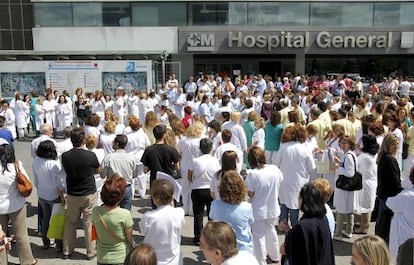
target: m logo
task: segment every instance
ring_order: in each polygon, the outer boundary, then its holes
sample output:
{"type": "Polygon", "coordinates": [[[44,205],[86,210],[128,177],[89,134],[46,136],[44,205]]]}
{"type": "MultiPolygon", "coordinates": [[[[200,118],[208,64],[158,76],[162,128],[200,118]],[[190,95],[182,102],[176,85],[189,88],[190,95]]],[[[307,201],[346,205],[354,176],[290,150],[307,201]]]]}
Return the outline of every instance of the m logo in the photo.
{"type": "Polygon", "coordinates": [[[187,38],[188,48],[187,46],[187,51],[214,51],[215,49],[215,36],[214,34],[206,33],[190,33],[187,38]]]}

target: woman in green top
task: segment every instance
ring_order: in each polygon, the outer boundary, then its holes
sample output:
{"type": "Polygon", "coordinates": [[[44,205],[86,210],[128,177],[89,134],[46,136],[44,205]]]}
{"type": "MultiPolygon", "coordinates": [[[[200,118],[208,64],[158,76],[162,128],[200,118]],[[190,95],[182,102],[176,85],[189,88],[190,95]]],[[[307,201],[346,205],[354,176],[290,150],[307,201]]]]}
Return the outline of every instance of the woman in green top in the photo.
{"type": "Polygon", "coordinates": [[[92,217],[92,221],[95,227],[97,238],[97,257],[98,265],[110,264],[113,265],[122,265],[132,245],[133,239],[132,232],[133,220],[131,214],[128,210],[120,208],[119,204],[125,195],[126,179],[116,174],[114,174],[106,180],[101,192],[101,197],[104,204],[93,209],[92,217]]]}
{"type": "Polygon", "coordinates": [[[266,163],[271,164],[275,164],[276,154],[280,147],[281,138],[284,128],[282,123],[281,125],[281,115],[279,111],[273,110],[271,114],[270,118],[266,123],[264,130],[265,130],[265,147],[266,163]]]}

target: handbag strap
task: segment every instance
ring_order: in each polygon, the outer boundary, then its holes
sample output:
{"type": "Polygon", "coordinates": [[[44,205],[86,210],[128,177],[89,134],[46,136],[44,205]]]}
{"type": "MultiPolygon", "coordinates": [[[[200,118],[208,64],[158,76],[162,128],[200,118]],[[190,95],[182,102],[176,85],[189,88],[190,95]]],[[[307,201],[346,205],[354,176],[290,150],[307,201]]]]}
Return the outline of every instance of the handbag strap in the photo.
{"type": "Polygon", "coordinates": [[[20,173],[21,171],[19,167],[19,163],[16,159],[16,161],[14,161],[14,165],[16,173],[20,173]]]}
{"type": "Polygon", "coordinates": [[[115,240],[126,243],[127,245],[131,245],[130,244],[126,238],[122,238],[118,235],[114,233],[111,229],[108,228],[108,226],[102,216],[98,212],[98,218],[100,222],[104,227],[105,229],[115,240]]]}
{"type": "Polygon", "coordinates": [[[357,165],[356,164],[356,160],[353,154],[347,153],[350,154],[354,162],[354,175],[355,175],[357,171],[356,167],[357,165]]]}

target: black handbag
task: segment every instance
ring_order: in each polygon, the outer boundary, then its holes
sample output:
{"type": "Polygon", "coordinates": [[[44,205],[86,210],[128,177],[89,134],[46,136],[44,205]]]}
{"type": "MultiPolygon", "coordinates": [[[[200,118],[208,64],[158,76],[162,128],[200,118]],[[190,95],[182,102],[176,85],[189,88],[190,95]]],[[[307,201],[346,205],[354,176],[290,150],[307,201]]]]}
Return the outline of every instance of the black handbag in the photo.
{"type": "Polygon", "coordinates": [[[336,187],[340,189],[348,191],[352,191],[361,190],[362,188],[362,177],[361,173],[356,170],[356,163],[355,156],[351,155],[354,161],[355,168],[355,172],[353,177],[351,178],[340,174],[336,182],[336,187]]]}

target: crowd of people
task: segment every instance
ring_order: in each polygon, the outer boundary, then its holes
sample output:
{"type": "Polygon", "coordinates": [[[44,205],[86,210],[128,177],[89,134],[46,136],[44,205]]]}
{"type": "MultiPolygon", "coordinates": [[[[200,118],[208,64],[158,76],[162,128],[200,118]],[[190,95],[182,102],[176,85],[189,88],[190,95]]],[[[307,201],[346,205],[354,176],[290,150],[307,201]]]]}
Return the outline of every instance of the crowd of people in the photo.
{"type": "Polygon", "coordinates": [[[355,234],[370,234],[370,219],[376,219],[375,232],[378,236],[369,235],[355,241],[351,256],[355,264],[402,264],[411,258],[402,249],[414,239],[414,110],[409,94],[414,82],[405,76],[393,76],[365,87],[358,76],[354,80],[344,75],[332,77],[299,75],[273,79],[270,75],[223,76],[203,75],[196,79],[191,77],[181,86],[173,73],[163,88],[149,91],[126,91],[121,86],[111,96],[102,92],[86,93],[79,87],[71,98],[68,92],[47,90],[44,96],[16,94],[12,101],[1,100],[0,125],[0,220],[3,228],[8,227],[9,219],[16,235],[21,264],[36,264],[27,237],[25,201],[14,186],[14,139],[25,140],[31,128],[37,137],[31,141],[34,181],[39,201],[38,226],[45,250],[53,245],[47,235],[53,204],[66,203],[67,217],[62,240],[57,239],[55,248],[63,253],[63,258],[70,259],[74,252],[76,236],[76,225],[82,215],[87,259],[97,258],[98,264],[162,264],[182,264],[181,233],[185,215],[194,216],[194,244],[199,246],[210,264],[265,264],[269,262],[289,264],[335,264],[333,240],[348,240],[355,234]],[[150,188],[152,210],[146,212],[138,224],[133,222],[130,212],[136,191],[141,198],[146,198],[147,180],[150,188]],[[338,176],[353,178],[359,171],[362,175],[362,190],[346,190],[337,185],[338,176]],[[135,247],[132,234],[134,228],[145,236],[143,245],[135,247]],[[284,242],[279,242],[277,232],[286,234],[284,242]],[[53,138],[60,134],[66,139],[58,142],[53,138]],[[169,175],[172,180],[161,179],[160,173],[169,175]],[[205,212],[209,220],[207,224],[203,221],[205,212]]]}

